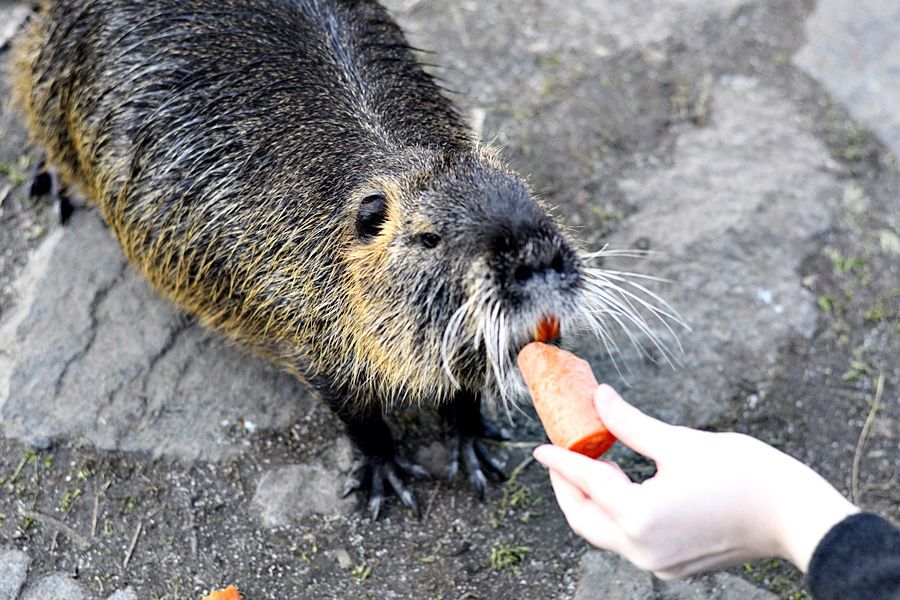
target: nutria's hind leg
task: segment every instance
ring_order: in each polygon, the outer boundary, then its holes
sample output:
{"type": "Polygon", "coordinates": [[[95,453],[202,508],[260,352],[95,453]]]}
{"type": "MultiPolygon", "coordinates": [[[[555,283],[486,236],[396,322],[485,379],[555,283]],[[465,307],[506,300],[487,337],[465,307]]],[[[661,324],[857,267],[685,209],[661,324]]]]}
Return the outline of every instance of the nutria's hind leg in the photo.
{"type": "Polygon", "coordinates": [[[48,171],[43,168],[43,163],[39,163],[39,165],[34,169],[31,177],[31,181],[29,189],[29,196],[33,198],[42,196],[51,195],[56,186],[53,175],[48,171]]]}
{"type": "Polygon", "coordinates": [[[392,491],[419,517],[420,511],[414,495],[403,481],[408,478],[430,478],[429,473],[421,466],[396,456],[394,440],[383,418],[380,406],[376,403],[358,404],[349,399],[343,390],[334,387],[323,377],[309,378],[328,405],[342,421],[358,455],[351,477],[340,494],[345,497],[356,491],[369,492],[368,508],[374,521],[378,518],[385,500],[386,493],[392,491]]]}
{"type": "Polygon", "coordinates": [[[54,198],[56,208],[60,223],[64,225],[68,222],[76,207],[72,202],[66,189],[60,182],[58,174],[48,167],[45,158],[41,157],[36,163],[32,171],[29,189],[29,197],[34,198],[45,196],[50,196],[54,198]]]}
{"type": "Polygon", "coordinates": [[[450,460],[447,471],[448,479],[452,482],[458,473],[460,460],[465,464],[469,480],[475,488],[480,499],[484,499],[487,483],[487,479],[482,469],[482,465],[490,472],[496,475],[502,480],[507,479],[502,465],[486,448],[482,439],[507,440],[509,435],[481,415],[481,395],[472,392],[460,391],[442,410],[444,417],[451,431],[450,440],[450,460]]]}

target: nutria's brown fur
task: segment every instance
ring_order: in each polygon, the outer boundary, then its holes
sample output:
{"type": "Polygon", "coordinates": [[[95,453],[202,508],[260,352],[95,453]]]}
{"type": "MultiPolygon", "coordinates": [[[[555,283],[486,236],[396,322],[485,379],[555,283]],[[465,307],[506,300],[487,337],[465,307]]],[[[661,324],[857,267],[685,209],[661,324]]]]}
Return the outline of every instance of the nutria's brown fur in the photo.
{"type": "Polygon", "coordinates": [[[475,150],[464,127],[431,79],[418,68],[397,27],[375,3],[348,10],[336,2],[320,3],[321,15],[301,15],[291,2],[270,2],[259,29],[250,29],[236,2],[129,2],[79,1],[50,2],[49,14],[36,17],[18,48],[17,95],[26,113],[30,132],[67,183],[96,203],[130,259],[155,286],[210,326],[245,344],[264,351],[287,367],[341,373],[337,378],[356,385],[370,383],[419,398],[448,394],[439,356],[429,354],[417,335],[421,325],[384,278],[391,240],[430,227],[426,221],[404,223],[410,186],[424,184],[434,171],[450,172],[463,154],[475,150]],[[349,69],[329,46],[341,32],[326,30],[330,10],[373,33],[359,63],[370,67],[359,82],[340,80],[349,69]],[[390,226],[374,244],[354,247],[353,212],[363,194],[379,189],[387,193],[390,226]],[[292,35],[305,37],[304,53],[323,65],[296,65],[296,55],[273,55],[292,35]],[[304,106],[305,80],[315,78],[325,105],[304,106]],[[179,22],[178,11],[202,16],[179,22]],[[226,52],[229,69],[215,69],[226,52]],[[382,290],[377,296],[366,292],[374,285],[382,290]],[[330,135],[313,135],[318,126],[330,135]],[[229,37],[217,31],[234,27],[229,37]]]}
{"type": "Polygon", "coordinates": [[[601,285],[520,179],[504,167],[493,152],[478,145],[434,80],[421,68],[398,27],[375,1],[357,0],[47,0],[16,45],[15,92],[33,138],[62,179],[97,205],[131,261],[160,291],[208,325],[310,380],[343,420],[365,458],[359,484],[371,486],[377,513],[385,480],[410,506],[415,504],[395,473],[419,471],[396,458],[379,411],[397,398],[448,404],[458,446],[476,486],[484,488],[478,461],[496,467],[476,438],[486,433],[478,412],[481,390],[494,387],[507,396],[517,375],[511,361],[543,313],[560,314],[565,329],[576,317],[603,333],[590,296],[601,285]]]}

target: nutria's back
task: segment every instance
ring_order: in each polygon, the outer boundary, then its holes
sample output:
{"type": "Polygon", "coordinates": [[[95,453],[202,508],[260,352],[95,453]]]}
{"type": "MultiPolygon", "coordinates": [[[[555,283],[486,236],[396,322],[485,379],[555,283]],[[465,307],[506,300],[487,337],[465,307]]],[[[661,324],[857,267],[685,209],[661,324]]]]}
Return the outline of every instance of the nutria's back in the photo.
{"type": "MultiPolygon", "coordinates": [[[[437,85],[419,66],[399,29],[376,2],[269,0],[148,0],[59,0],[47,3],[18,48],[17,90],[34,139],[47,149],[49,162],[61,170],[63,179],[96,202],[130,258],[157,287],[212,326],[275,355],[304,353],[303,344],[347,346],[347,341],[325,341],[337,325],[324,308],[351,304],[342,254],[352,242],[356,201],[366,188],[416,167],[424,176],[439,163],[472,151],[467,130],[437,85]]],[[[347,368],[360,369],[352,358],[347,368]]]]}

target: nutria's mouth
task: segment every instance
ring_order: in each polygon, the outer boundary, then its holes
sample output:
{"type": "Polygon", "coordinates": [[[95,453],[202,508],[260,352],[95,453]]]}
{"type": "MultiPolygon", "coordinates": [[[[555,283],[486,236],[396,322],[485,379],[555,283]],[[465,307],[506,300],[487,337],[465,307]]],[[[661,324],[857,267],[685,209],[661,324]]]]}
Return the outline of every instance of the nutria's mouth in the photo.
{"type": "Polygon", "coordinates": [[[516,366],[517,353],[531,341],[560,344],[562,319],[566,320],[565,329],[593,333],[615,369],[626,380],[618,359],[628,368],[619,340],[631,345],[635,353],[655,362],[667,362],[675,367],[683,353],[675,328],[689,330],[688,326],[673,308],[653,290],[642,285],[642,281],[665,281],[653,276],[590,266],[606,257],[640,258],[646,254],[631,250],[609,250],[604,247],[598,252],[582,255],[579,284],[571,295],[554,299],[552,309],[529,314],[522,314],[505,305],[497,291],[487,279],[479,283],[469,297],[453,314],[443,333],[441,348],[441,357],[445,373],[454,387],[461,387],[450,365],[465,351],[483,353],[485,373],[485,386],[508,407],[526,390],[516,366]],[[657,351],[655,356],[645,344],[657,351]]]}
{"type": "Polygon", "coordinates": [[[554,315],[545,315],[539,319],[534,331],[534,341],[549,343],[558,343],[560,336],[560,320],[558,316],[554,315]]]}
{"type": "Polygon", "coordinates": [[[530,330],[526,328],[525,333],[520,336],[511,335],[509,345],[509,355],[514,358],[518,356],[522,349],[530,343],[537,342],[559,346],[561,342],[561,321],[559,317],[554,315],[540,317],[537,322],[530,330]]]}

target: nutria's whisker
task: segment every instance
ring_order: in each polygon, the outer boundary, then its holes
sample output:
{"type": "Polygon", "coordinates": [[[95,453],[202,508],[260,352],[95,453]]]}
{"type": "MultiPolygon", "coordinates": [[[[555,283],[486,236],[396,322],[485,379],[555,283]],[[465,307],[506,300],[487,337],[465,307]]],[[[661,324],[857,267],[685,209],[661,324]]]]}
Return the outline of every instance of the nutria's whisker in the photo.
{"type": "Polygon", "coordinates": [[[675,323],[690,332],[690,328],[683,319],[664,299],[645,287],[626,278],[614,275],[607,278],[601,274],[597,279],[611,279],[615,281],[620,281],[647,295],[660,305],[655,305],[640,296],[609,281],[603,286],[618,294],[634,313],[639,313],[629,299],[633,299],[646,309],[667,331],[676,345],[680,355],[684,354],[683,348],[677,335],[670,323],[675,323]]]}
{"type": "MultiPolygon", "coordinates": [[[[624,290],[613,284],[607,282],[603,282],[598,284],[588,284],[597,287],[593,290],[607,301],[610,307],[614,307],[617,311],[612,314],[622,315],[641,329],[641,332],[650,335],[654,335],[650,329],[649,325],[637,307],[631,302],[630,295],[624,290]]],[[[659,318],[653,307],[644,306],[650,313],[659,318]]]]}
{"type": "Polygon", "coordinates": [[[477,352],[480,345],[485,344],[486,346],[485,333],[485,329],[488,319],[483,316],[489,309],[490,304],[493,300],[493,293],[487,292],[474,311],[474,314],[477,319],[477,325],[475,337],[473,339],[473,349],[477,352]]]}
{"type": "MultiPolygon", "coordinates": [[[[638,335],[646,338],[659,352],[663,360],[671,366],[679,364],[684,351],[673,324],[690,331],[689,327],[675,309],[659,295],[635,280],[666,282],[662,278],[627,271],[609,270],[597,267],[585,267],[582,288],[584,305],[579,315],[581,323],[599,338],[618,373],[622,375],[616,356],[625,358],[603,321],[614,323],[640,355],[654,359],[639,342],[638,335]],[[658,321],[671,339],[666,343],[651,326],[647,313],[654,322],[658,321]]],[[[583,256],[582,261],[588,262],[598,258],[609,256],[641,258],[648,255],[650,251],[611,250],[604,246],[601,250],[583,256]]]]}
{"type": "MultiPolygon", "coordinates": [[[[625,335],[630,343],[640,354],[644,354],[637,337],[630,327],[623,322],[622,317],[632,321],[629,310],[621,305],[614,297],[602,290],[594,290],[593,292],[595,299],[589,304],[588,309],[593,311],[595,317],[598,321],[602,318],[611,319],[625,335]]],[[[624,357],[620,352],[620,356],[624,357]]]]}
{"type": "MultiPolygon", "coordinates": [[[[663,283],[672,283],[672,280],[665,278],[641,273],[606,269],[600,268],[599,270],[606,276],[617,275],[623,277],[631,277],[631,278],[648,280],[663,283]]],[[[587,270],[589,270],[597,267],[592,267],[587,270]]]]}
{"type": "Polygon", "coordinates": [[[482,295],[478,303],[474,307],[471,318],[475,320],[475,333],[472,342],[472,350],[477,353],[481,346],[485,345],[485,330],[485,320],[482,316],[484,312],[485,305],[491,303],[492,294],[488,293],[482,295]]]}
{"type": "Polygon", "coordinates": [[[482,299],[476,311],[477,325],[474,339],[476,349],[482,345],[485,359],[485,390],[496,392],[502,401],[508,417],[511,418],[508,405],[512,403],[516,375],[513,352],[517,349],[512,346],[510,339],[513,333],[511,317],[504,309],[502,300],[489,293],[489,297],[482,299]]]}
{"type": "Polygon", "coordinates": [[[484,296],[482,288],[478,288],[452,315],[444,331],[442,338],[441,350],[442,366],[452,385],[455,389],[460,389],[461,385],[453,374],[450,365],[451,359],[455,353],[459,345],[459,334],[463,323],[471,313],[471,308],[484,296]]]}
{"type": "Polygon", "coordinates": [[[580,315],[586,322],[589,328],[600,340],[613,365],[620,377],[624,380],[625,376],[622,372],[616,359],[616,355],[623,359],[626,369],[630,371],[629,365],[624,360],[624,355],[614,339],[603,325],[598,314],[592,311],[593,306],[587,305],[580,315]]]}
{"type": "Polygon", "coordinates": [[[501,366],[501,380],[505,382],[509,366],[509,350],[508,335],[509,333],[506,314],[502,311],[499,316],[498,325],[499,334],[498,339],[498,349],[503,355],[505,360],[502,361],[501,366]]]}
{"type": "Polygon", "coordinates": [[[581,260],[586,263],[592,262],[598,259],[609,257],[636,258],[644,258],[656,255],[660,253],[652,250],[630,249],[609,249],[607,244],[596,251],[581,255],[581,260]]]}
{"type": "Polygon", "coordinates": [[[488,316],[488,321],[486,331],[490,334],[489,343],[486,343],[486,349],[490,367],[498,383],[502,381],[499,362],[499,326],[498,319],[501,309],[501,303],[498,298],[494,301],[488,316]]]}
{"type": "MultiPolygon", "coordinates": [[[[673,366],[679,362],[678,357],[662,342],[641,313],[631,302],[624,291],[613,283],[601,282],[591,291],[606,303],[607,313],[627,335],[635,348],[641,355],[649,356],[638,342],[635,335],[623,322],[623,318],[635,327],[656,346],[668,363],[673,366]],[[612,292],[616,292],[620,296],[615,296],[612,292]]],[[[651,314],[657,314],[652,309],[651,314]]],[[[666,327],[671,332],[671,328],[666,327]]]]}
{"type": "Polygon", "coordinates": [[[617,271],[610,271],[592,268],[585,271],[596,271],[595,275],[599,278],[624,283],[636,289],[658,303],[658,306],[653,305],[636,295],[615,285],[617,290],[639,301],[656,315],[663,315],[689,331],[690,329],[683,319],[671,305],[660,296],[651,290],[629,278],[640,278],[660,282],[669,283],[666,279],[641,274],[617,271]]]}

